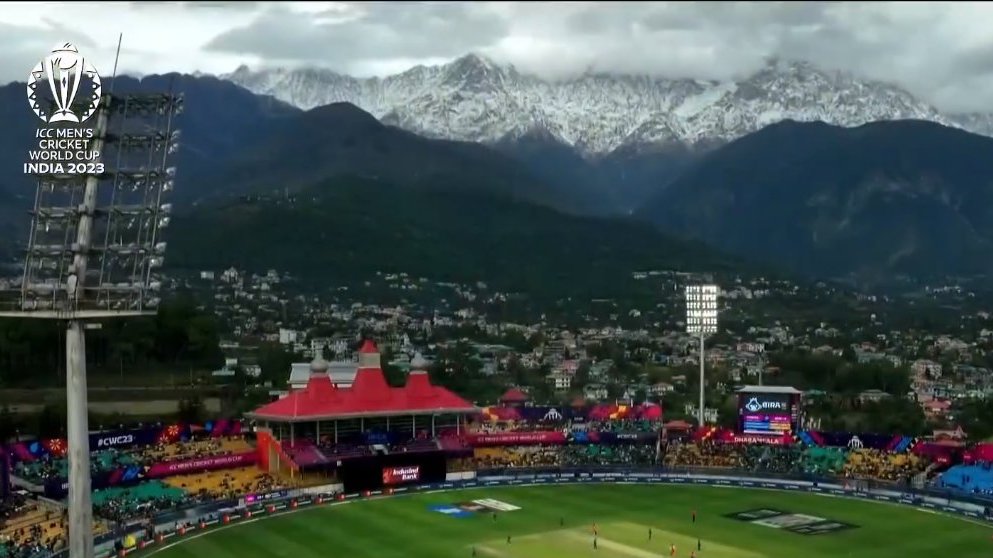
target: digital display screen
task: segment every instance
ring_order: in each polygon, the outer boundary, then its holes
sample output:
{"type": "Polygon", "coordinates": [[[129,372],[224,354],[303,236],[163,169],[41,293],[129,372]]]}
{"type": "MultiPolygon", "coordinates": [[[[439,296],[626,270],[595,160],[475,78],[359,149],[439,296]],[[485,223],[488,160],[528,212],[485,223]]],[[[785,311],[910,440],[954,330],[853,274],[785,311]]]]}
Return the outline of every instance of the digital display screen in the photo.
{"type": "Polygon", "coordinates": [[[742,416],[742,432],[746,434],[771,434],[780,435],[784,433],[789,433],[792,429],[791,425],[792,421],[790,414],[777,413],[775,414],[765,413],[748,413],[742,416]]]}
{"type": "Polygon", "coordinates": [[[414,466],[392,467],[383,468],[382,478],[384,486],[416,482],[420,480],[420,465],[412,465],[414,466]]]}

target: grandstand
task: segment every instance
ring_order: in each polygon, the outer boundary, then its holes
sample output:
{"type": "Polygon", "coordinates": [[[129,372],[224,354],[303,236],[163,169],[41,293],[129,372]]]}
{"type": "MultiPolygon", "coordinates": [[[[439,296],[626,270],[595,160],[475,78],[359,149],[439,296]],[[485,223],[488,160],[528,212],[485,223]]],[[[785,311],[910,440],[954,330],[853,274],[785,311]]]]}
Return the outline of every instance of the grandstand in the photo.
{"type": "Polygon", "coordinates": [[[258,441],[262,468],[281,479],[295,479],[302,474],[322,475],[325,480],[333,479],[342,467],[338,464],[360,461],[381,463],[462,457],[468,451],[463,443],[443,440],[461,438],[468,416],[479,412],[475,406],[444,388],[432,385],[424,369],[426,362],[422,359],[415,359],[404,387],[389,387],[381,370],[380,355],[372,340],[366,340],[359,351],[358,371],[349,387],[336,386],[328,374],[328,364],[319,358],[312,363],[310,377],[303,389],[294,390],[282,398],[265,405],[247,415],[259,422],[258,441]]]}
{"type": "MultiPolygon", "coordinates": [[[[546,469],[644,471],[706,471],[834,482],[847,487],[850,481],[894,488],[933,489],[993,497],[993,445],[982,444],[966,448],[931,443],[896,435],[803,431],[788,435],[756,437],[710,426],[686,433],[684,428],[666,429],[659,405],[530,406],[512,400],[503,406],[477,408],[447,390],[432,385],[416,361],[404,387],[387,386],[374,344],[364,343],[354,384],[346,388],[333,385],[321,360],[313,362],[307,385],[249,414],[263,425],[255,441],[244,436],[239,421],[221,421],[200,427],[172,425],[93,434],[92,471],[96,532],[109,533],[124,525],[180,521],[240,505],[250,499],[286,494],[292,489],[317,485],[322,494],[361,493],[402,484],[445,481],[498,470],[546,469]]],[[[1,554],[18,558],[40,558],[65,546],[64,487],[66,468],[64,439],[17,443],[7,453],[16,482],[52,499],[49,503],[24,492],[11,495],[0,509],[1,554]]]]}
{"type": "MultiPolygon", "coordinates": [[[[241,433],[241,422],[220,420],[200,426],[167,425],[91,434],[92,447],[101,448],[91,452],[91,477],[94,490],[92,497],[95,513],[94,531],[98,535],[108,533],[112,526],[199,504],[280,488],[279,483],[253,465],[257,460],[257,450],[241,433]]],[[[0,546],[6,554],[21,558],[40,557],[65,545],[66,522],[64,504],[57,503],[65,494],[67,463],[65,456],[65,440],[53,439],[15,444],[7,449],[6,456],[13,461],[12,476],[17,483],[40,495],[48,496],[52,500],[38,500],[23,490],[18,496],[5,499],[1,536],[6,543],[0,546]]]]}

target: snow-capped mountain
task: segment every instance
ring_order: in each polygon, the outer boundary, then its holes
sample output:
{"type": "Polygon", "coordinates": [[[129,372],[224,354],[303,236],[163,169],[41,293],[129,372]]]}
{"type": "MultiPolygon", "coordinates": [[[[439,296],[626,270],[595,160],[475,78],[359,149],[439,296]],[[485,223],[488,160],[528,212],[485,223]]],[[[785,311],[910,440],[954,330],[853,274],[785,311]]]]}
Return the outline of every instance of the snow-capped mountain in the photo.
{"type": "Polygon", "coordinates": [[[546,133],[586,154],[606,154],[619,148],[678,143],[693,145],[731,140],[781,120],[820,121],[843,126],[855,126],[877,120],[922,119],[993,135],[993,119],[988,114],[951,118],[894,85],[861,79],[848,74],[822,71],[805,62],[770,61],[764,68],[745,79],[723,82],[590,73],[571,80],[552,81],[519,72],[512,66],[499,64],[473,53],[445,65],[430,67],[419,66],[399,74],[383,78],[359,79],[322,69],[278,69],[254,71],[242,66],[225,78],[256,93],[270,95],[304,109],[344,101],[357,105],[383,121],[426,136],[478,142],[495,142],[537,132],[546,133]]]}

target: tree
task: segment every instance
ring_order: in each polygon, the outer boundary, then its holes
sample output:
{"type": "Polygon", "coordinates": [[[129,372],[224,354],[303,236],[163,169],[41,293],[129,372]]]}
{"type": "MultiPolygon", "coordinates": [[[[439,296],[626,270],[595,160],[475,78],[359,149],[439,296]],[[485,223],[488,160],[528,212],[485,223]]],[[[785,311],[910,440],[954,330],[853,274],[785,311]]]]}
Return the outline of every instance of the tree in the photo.
{"type": "Polygon", "coordinates": [[[273,387],[282,387],[286,385],[292,365],[297,359],[297,355],[287,350],[281,345],[274,343],[265,343],[259,346],[258,355],[258,363],[261,368],[261,380],[264,382],[271,382],[273,387]]]}
{"type": "Polygon", "coordinates": [[[993,436],[993,399],[985,399],[983,400],[969,400],[963,403],[957,410],[955,414],[959,423],[972,440],[979,441],[986,440],[993,436]]]}
{"type": "MultiPolygon", "coordinates": [[[[185,371],[192,367],[218,367],[223,360],[219,346],[219,328],[215,318],[199,310],[188,295],[182,294],[162,303],[156,316],[106,322],[101,329],[87,331],[87,371],[94,376],[105,374],[122,375],[130,371],[147,369],[154,364],[185,371]]],[[[11,387],[43,387],[57,385],[64,381],[65,348],[65,331],[58,323],[41,320],[18,320],[0,319],[0,385],[11,387]],[[25,374],[26,369],[36,373],[25,374]]]]}

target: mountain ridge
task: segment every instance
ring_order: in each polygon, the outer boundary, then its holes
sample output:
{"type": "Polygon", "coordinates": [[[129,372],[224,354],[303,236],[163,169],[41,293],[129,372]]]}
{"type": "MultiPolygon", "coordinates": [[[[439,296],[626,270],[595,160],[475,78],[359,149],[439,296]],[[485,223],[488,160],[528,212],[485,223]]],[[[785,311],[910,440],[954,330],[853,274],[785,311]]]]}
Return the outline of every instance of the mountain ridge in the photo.
{"type": "Polygon", "coordinates": [[[613,296],[648,287],[633,280],[632,272],[659,269],[708,272],[750,269],[749,265],[691,241],[679,240],[632,220],[573,216],[525,201],[498,197],[482,190],[421,190],[372,178],[343,175],[305,187],[288,197],[240,199],[198,207],[176,217],[170,231],[169,267],[191,271],[232,266],[253,271],[275,268],[324,287],[331,281],[362,281],[376,273],[402,273],[439,280],[484,281],[496,288],[558,299],[569,296],[613,296]]]}
{"type": "Polygon", "coordinates": [[[187,183],[190,189],[205,194],[201,201],[216,197],[293,192],[312,184],[342,176],[350,176],[401,185],[420,190],[470,191],[481,190],[498,197],[509,197],[577,213],[585,212],[596,203],[593,194],[564,190],[565,186],[544,181],[508,155],[484,145],[470,142],[425,138],[403,129],[384,124],[368,113],[346,101],[320,106],[284,119],[266,137],[245,145],[220,168],[192,175],[187,183]],[[216,184],[228,185],[219,191],[216,184]]]}
{"type": "Polygon", "coordinates": [[[853,129],[820,123],[780,122],[737,140],[701,158],[655,196],[636,214],[671,233],[675,231],[735,255],[780,265],[790,270],[823,277],[854,276],[877,279],[902,273],[917,276],[993,274],[993,139],[926,121],[873,122],[853,129]]]}
{"type": "Polygon", "coordinates": [[[574,78],[549,81],[472,53],[441,66],[420,66],[383,78],[357,78],[319,68],[252,70],[243,65],[231,73],[220,76],[257,93],[269,95],[303,108],[344,101],[357,105],[383,121],[425,136],[488,143],[504,142],[541,131],[593,158],[621,149],[682,145],[703,148],[724,143],[781,120],[820,121],[850,127],[878,120],[922,119],[993,135],[993,115],[946,115],[897,86],[840,72],[823,71],[803,61],[770,60],[765,67],[746,77],[724,82],[588,72],[574,78]]]}

